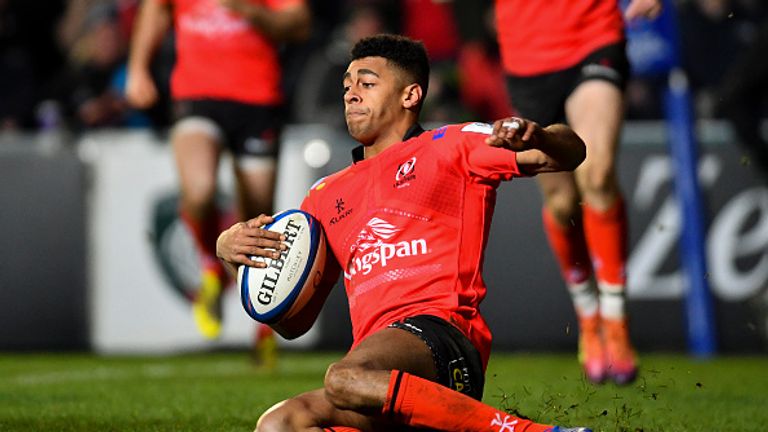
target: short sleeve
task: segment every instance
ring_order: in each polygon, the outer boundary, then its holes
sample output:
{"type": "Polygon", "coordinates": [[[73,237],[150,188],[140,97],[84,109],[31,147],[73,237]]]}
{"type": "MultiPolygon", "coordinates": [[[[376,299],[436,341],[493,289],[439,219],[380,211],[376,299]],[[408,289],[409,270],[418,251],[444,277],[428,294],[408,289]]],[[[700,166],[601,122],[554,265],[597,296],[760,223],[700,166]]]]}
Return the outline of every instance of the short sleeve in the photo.
{"type": "Polygon", "coordinates": [[[304,199],[301,204],[300,209],[305,212],[308,213],[316,218],[317,218],[317,215],[315,207],[311,196],[308,194],[304,199]]]}
{"type": "Polygon", "coordinates": [[[316,181],[310,188],[308,192],[302,202],[300,208],[301,210],[306,212],[319,219],[318,210],[315,203],[316,197],[320,189],[324,188],[325,176],[316,181]]]}
{"type": "Polygon", "coordinates": [[[504,181],[523,176],[517,163],[516,152],[509,150],[488,145],[485,141],[492,132],[492,125],[484,123],[471,123],[460,126],[459,133],[460,141],[466,153],[466,162],[470,174],[480,178],[495,181],[504,181]]]}

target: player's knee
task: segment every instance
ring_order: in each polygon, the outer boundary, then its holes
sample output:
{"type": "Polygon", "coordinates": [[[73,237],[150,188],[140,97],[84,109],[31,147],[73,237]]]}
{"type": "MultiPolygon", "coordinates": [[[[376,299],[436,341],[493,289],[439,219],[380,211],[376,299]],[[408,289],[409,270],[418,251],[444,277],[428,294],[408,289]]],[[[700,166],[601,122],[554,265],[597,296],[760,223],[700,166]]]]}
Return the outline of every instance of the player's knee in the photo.
{"type": "Polygon", "coordinates": [[[288,424],[287,417],[287,413],[283,412],[283,407],[287,401],[283,401],[271,407],[261,415],[257,422],[255,432],[273,432],[282,430],[283,425],[288,424]]]}
{"type": "Polygon", "coordinates": [[[607,168],[593,167],[584,174],[580,180],[580,185],[585,195],[613,195],[617,188],[617,182],[611,170],[607,168]]]}
{"type": "Polygon", "coordinates": [[[578,211],[579,201],[579,194],[575,184],[567,184],[560,182],[548,181],[541,183],[541,191],[545,207],[555,216],[559,219],[567,219],[573,216],[578,211]]]}
{"type": "Polygon", "coordinates": [[[354,395],[354,384],[360,377],[363,370],[359,367],[346,365],[342,363],[332,363],[327,370],[324,381],[324,386],[326,398],[336,407],[340,409],[353,409],[356,407],[354,395]]]}
{"type": "Polygon", "coordinates": [[[259,419],[256,426],[255,432],[287,432],[301,429],[310,426],[309,414],[310,410],[306,403],[300,400],[290,399],[271,406],[259,419]]]}
{"type": "Polygon", "coordinates": [[[192,180],[188,181],[188,184],[183,185],[181,197],[184,207],[190,209],[195,209],[202,213],[213,205],[215,198],[216,185],[215,182],[200,178],[192,180]]]}
{"type": "Polygon", "coordinates": [[[579,210],[578,197],[567,194],[554,194],[545,197],[545,206],[548,210],[560,223],[565,224],[573,220],[577,215],[579,210]]]}

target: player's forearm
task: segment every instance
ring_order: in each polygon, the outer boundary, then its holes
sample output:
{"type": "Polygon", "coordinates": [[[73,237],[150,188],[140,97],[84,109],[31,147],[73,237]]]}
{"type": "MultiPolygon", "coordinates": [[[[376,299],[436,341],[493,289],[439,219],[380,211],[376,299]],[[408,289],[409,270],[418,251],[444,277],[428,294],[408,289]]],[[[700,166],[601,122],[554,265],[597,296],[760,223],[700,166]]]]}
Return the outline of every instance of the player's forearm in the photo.
{"type": "Polygon", "coordinates": [[[305,40],[309,37],[311,30],[311,15],[309,9],[305,6],[299,6],[285,10],[278,11],[274,11],[260,5],[252,4],[247,4],[239,11],[253,26],[272,40],[276,42],[296,42],[305,40]]]}
{"type": "Polygon", "coordinates": [[[128,63],[129,70],[148,70],[153,56],[171,24],[171,14],[169,9],[155,0],[144,0],[139,13],[133,33],[128,63]]]}
{"type": "Polygon", "coordinates": [[[537,137],[536,147],[546,156],[547,171],[572,171],[582,163],[586,157],[586,147],[582,139],[568,126],[561,124],[553,124],[543,129],[543,133],[537,137]]]}

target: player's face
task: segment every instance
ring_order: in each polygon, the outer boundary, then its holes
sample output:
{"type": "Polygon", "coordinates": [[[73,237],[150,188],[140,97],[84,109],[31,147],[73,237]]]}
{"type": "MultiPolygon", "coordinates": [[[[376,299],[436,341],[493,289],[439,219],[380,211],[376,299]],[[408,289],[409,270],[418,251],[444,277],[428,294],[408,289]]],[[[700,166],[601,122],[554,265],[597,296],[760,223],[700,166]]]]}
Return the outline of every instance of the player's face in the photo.
{"type": "Polygon", "coordinates": [[[402,78],[394,67],[389,65],[386,59],[381,57],[365,57],[351,62],[344,76],[343,82],[344,92],[345,117],[350,135],[364,145],[372,144],[404,115],[401,103],[404,87],[402,78]]]}

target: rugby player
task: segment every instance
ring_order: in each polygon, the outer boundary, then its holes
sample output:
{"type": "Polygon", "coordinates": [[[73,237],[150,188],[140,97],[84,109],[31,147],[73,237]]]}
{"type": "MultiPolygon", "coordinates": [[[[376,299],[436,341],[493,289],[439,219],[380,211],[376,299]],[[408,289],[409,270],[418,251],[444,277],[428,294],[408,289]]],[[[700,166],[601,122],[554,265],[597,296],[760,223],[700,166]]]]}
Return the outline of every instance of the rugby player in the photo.
{"type": "MultiPolygon", "coordinates": [[[[585,144],[567,125],[553,125],[543,128],[528,119],[510,118],[489,124],[473,123],[450,125],[426,131],[417,123],[428,87],[429,63],[423,44],[401,36],[379,35],[360,40],[352,49],[352,59],[342,79],[346,120],[350,135],[362,145],[353,150],[353,164],[315,183],[300,207],[321,221],[331,250],[343,273],[353,328],[353,344],[348,354],[328,368],[323,387],[277,403],[259,418],[257,432],[289,431],[387,431],[414,428],[448,431],[585,431],[535,423],[481,403],[492,335],[478,308],[486,293],[481,271],[499,182],[541,173],[575,169],[585,157],[585,144]]],[[[283,246],[279,235],[259,228],[273,218],[264,215],[233,226],[219,235],[217,253],[232,273],[238,265],[264,266],[249,259],[249,255],[276,257],[283,246]]]]}
{"type": "MultiPolygon", "coordinates": [[[[543,226],[574,305],[579,325],[579,359],[589,380],[598,384],[609,378],[619,384],[631,383],[637,374],[636,353],[630,341],[625,303],[627,239],[627,218],[623,199],[616,175],[615,164],[624,107],[623,91],[629,75],[629,65],[625,51],[624,23],[617,0],[552,0],[545,7],[535,2],[517,0],[495,0],[497,33],[511,101],[519,114],[544,126],[554,123],[568,123],[585,142],[588,148],[586,161],[573,172],[548,173],[537,177],[543,197],[543,226]]],[[[625,11],[628,19],[656,16],[660,11],[660,0],[633,0],[625,11]]]]}
{"type": "MultiPolygon", "coordinates": [[[[227,149],[234,157],[233,169],[236,182],[238,220],[247,220],[259,214],[272,212],[275,169],[281,121],[280,110],[283,102],[277,46],[280,42],[304,39],[309,36],[311,20],[310,11],[304,0],[143,0],[130,51],[126,97],[133,106],[145,109],[157,102],[158,92],[150,74],[150,63],[156,49],[170,26],[174,27],[177,59],[171,76],[171,90],[176,120],[171,133],[171,139],[180,181],[180,216],[193,235],[202,258],[201,286],[193,301],[193,317],[203,337],[213,339],[218,337],[222,328],[221,299],[225,272],[215,254],[216,240],[220,231],[220,218],[216,204],[217,174],[221,153],[227,149]]],[[[274,337],[266,325],[257,331],[257,343],[265,347],[265,357],[274,350],[274,337]]]]}

